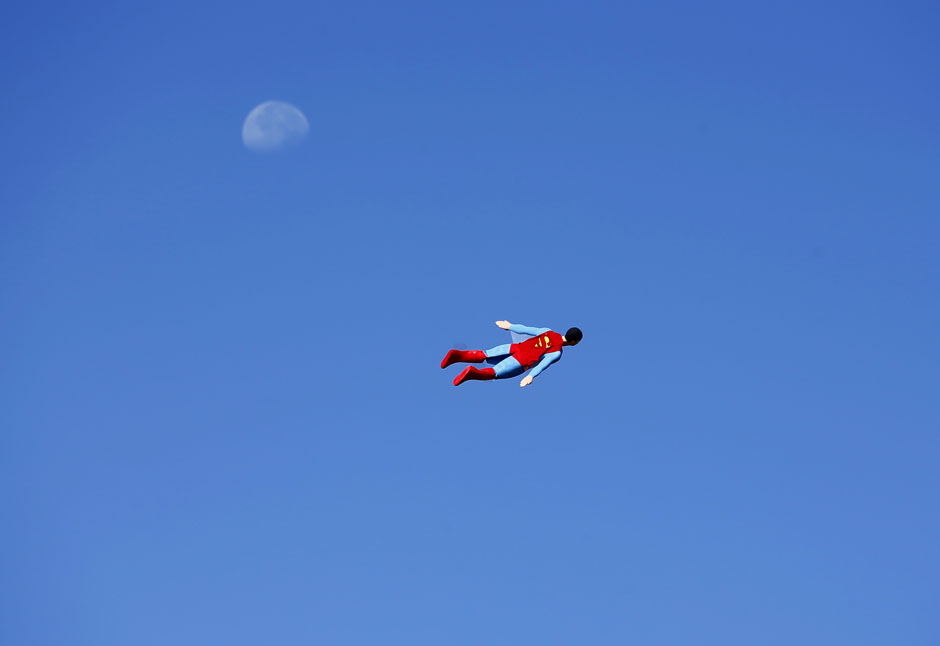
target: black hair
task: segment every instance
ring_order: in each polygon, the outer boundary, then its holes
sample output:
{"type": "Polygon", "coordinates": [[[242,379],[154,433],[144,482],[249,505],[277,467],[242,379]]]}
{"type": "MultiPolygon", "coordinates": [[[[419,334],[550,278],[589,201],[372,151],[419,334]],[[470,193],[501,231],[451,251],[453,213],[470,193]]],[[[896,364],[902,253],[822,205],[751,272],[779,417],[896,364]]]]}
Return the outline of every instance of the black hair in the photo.
{"type": "Polygon", "coordinates": [[[580,342],[583,337],[583,335],[580,329],[576,327],[573,327],[568,329],[568,330],[564,336],[567,344],[573,346],[580,342]]]}

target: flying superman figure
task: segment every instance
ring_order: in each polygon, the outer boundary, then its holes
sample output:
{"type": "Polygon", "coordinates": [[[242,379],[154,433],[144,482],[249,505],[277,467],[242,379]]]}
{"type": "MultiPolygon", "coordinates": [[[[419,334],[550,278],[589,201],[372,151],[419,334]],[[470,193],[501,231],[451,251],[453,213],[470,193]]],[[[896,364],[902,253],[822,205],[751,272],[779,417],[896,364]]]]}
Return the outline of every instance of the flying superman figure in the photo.
{"type": "Polygon", "coordinates": [[[561,358],[563,346],[576,346],[584,336],[579,328],[572,327],[563,336],[547,328],[533,328],[504,321],[496,321],[497,326],[512,333],[515,342],[498,346],[485,351],[481,350],[450,350],[441,363],[441,369],[458,362],[473,363],[489,362],[494,367],[479,369],[469,365],[453,381],[455,387],[468,380],[489,380],[516,377],[531,368],[531,372],[519,382],[521,387],[526,387],[545,369],[561,358]]]}

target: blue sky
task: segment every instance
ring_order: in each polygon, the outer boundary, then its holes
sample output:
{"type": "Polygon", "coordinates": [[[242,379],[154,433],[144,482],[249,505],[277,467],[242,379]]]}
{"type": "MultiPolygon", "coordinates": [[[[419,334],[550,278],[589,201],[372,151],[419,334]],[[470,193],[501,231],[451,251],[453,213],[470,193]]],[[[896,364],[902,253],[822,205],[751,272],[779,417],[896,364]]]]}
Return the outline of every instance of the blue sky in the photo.
{"type": "Polygon", "coordinates": [[[935,644],[940,639],[939,380],[940,11],[935,3],[492,3],[162,3],[158,5],[22,3],[0,9],[4,134],[0,218],[0,500],[2,504],[0,641],[10,644],[717,644],[935,644]],[[507,341],[495,319],[582,331],[585,340],[523,391],[515,381],[454,386],[438,362],[450,346],[487,347],[507,341]],[[239,140],[242,121],[253,106],[273,98],[303,109],[311,128],[304,145],[272,155],[253,154],[239,140]]]}

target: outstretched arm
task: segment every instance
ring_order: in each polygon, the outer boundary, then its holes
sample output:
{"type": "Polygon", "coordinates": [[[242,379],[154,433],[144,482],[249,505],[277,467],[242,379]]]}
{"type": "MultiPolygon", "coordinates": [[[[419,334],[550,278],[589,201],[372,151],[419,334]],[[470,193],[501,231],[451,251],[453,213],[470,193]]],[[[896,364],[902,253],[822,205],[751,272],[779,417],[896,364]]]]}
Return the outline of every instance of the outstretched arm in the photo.
{"type": "Polygon", "coordinates": [[[558,351],[545,354],[539,362],[520,383],[520,387],[525,387],[530,384],[531,384],[534,379],[538,375],[553,363],[559,360],[562,353],[559,351],[558,351]]]}
{"type": "Polygon", "coordinates": [[[508,330],[515,333],[531,336],[536,336],[545,332],[550,331],[550,328],[535,328],[518,324],[512,324],[508,321],[497,321],[496,325],[505,330],[508,330]]]}

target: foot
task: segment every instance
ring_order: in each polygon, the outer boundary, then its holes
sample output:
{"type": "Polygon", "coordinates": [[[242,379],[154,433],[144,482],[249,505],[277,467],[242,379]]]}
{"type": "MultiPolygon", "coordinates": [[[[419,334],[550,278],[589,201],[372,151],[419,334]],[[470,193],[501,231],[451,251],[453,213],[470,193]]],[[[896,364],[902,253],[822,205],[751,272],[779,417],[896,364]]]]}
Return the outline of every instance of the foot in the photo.
{"type": "Polygon", "coordinates": [[[441,363],[441,369],[445,368],[455,363],[462,362],[480,363],[486,360],[486,355],[484,351],[476,350],[469,350],[465,351],[459,350],[450,350],[441,363]]]}
{"type": "Polygon", "coordinates": [[[469,366],[460,373],[454,381],[454,385],[458,386],[465,381],[470,380],[490,380],[496,378],[495,372],[493,368],[478,369],[472,366],[469,366]]]}
{"type": "Polygon", "coordinates": [[[460,361],[460,351],[451,349],[444,358],[441,363],[441,368],[443,369],[451,365],[460,361]]]}
{"type": "Polygon", "coordinates": [[[455,378],[453,382],[454,386],[458,386],[465,381],[470,373],[474,369],[472,366],[468,366],[455,378]]]}

